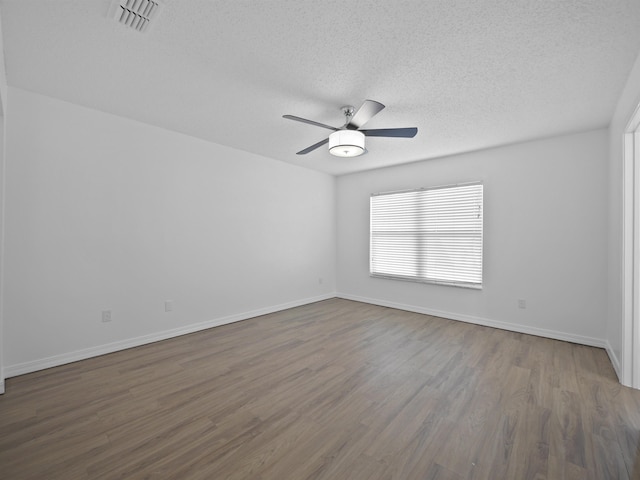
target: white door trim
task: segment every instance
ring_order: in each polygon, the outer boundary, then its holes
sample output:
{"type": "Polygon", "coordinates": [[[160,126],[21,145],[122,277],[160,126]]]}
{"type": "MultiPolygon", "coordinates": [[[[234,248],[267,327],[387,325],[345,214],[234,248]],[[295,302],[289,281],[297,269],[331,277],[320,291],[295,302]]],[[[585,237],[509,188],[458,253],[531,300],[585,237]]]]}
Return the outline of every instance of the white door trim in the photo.
{"type": "Polygon", "coordinates": [[[621,376],[620,381],[625,385],[640,389],[640,104],[632,116],[625,130],[623,141],[623,246],[622,252],[623,312],[622,345],[621,376]]]}

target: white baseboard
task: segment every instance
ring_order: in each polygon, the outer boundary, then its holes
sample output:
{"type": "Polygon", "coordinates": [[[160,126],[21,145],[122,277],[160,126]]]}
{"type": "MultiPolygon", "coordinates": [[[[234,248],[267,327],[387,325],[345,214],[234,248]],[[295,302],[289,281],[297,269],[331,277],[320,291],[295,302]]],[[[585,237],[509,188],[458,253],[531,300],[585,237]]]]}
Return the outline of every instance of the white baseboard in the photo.
{"type": "Polygon", "coordinates": [[[392,308],[449,319],[516,332],[591,346],[602,348],[606,348],[607,341],[601,339],[547,329],[543,329],[512,323],[493,320],[480,317],[461,314],[437,310],[416,306],[397,303],[384,300],[374,299],[349,294],[337,293],[336,296],[340,298],[392,308]]]}
{"type": "MultiPolygon", "coordinates": [[[[62,354],[4,367],[4,377],[8,378],[126,349],[135,347],[243,320],[337,297],[349,300],[455,320],[511,331],[576,343],[605,349],[619,378],[620,378],[620,363],[609,344],[606,340],[563,332],[492,320],[480,317],[460,314],[354,295],[341,293],[331,293],[232,315],[173,329],[62,354]]],[[[4,382],[0,382],[0,393],[4,392],[4,382]]]]}
{"type": "Polygon", "coordinates": [[[322,295],[236,314],[173,329],[93,347],[22,363],[13,365],[5,366],[4,371],[5,378],[8,378],[94,357],[175,337],[227,324],[300,306],[336,297],[335,292],[322,295]]]}
{"type": "Polygon", "coordinates": [[[621,365],[620,361],[616,355],[608,340],[605,340],[605,349],[608,355],[620,383],[624,383],[622,381],[621,369],[621,365]]]}

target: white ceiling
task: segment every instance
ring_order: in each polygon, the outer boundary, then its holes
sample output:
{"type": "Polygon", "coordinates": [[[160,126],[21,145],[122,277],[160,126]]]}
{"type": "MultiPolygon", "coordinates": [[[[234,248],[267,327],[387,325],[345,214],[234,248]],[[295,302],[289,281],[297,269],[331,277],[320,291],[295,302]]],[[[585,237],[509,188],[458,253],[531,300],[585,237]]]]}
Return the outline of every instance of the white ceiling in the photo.
{"type": "Polygon", "coordinates": [[[127,29],[108,17],[111,0],[5,0],[0,2],[8,85],[54,97],[287,162],[337,175],[475,150],[530,139],[607,126],[635,58],[640,50],[640,0],[443,0],[367,1],[303,0],[166,0],[156,23],[146,35],[127,29]],[[359,106],[365,98],[382,102],[388,107],[368,123],[366,128],[419,127],[414,139],[367,138],[368,154],[350,159],[332,157],[324,147],[302,157],[294,153],[327,137],[328,130],[281,118],[286,113],[337,126],[344,122],[339,108],[345,104],[359,106]]]}

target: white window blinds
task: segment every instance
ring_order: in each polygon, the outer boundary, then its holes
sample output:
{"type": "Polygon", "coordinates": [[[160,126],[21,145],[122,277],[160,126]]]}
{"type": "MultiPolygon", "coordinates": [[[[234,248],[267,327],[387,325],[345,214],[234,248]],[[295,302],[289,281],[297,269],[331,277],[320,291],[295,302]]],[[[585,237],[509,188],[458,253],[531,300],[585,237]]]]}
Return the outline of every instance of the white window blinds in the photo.
{"type": "Polygon", "coordinates": [[[482,287],[483,201],[483,185],[479,183],[468,184],[372,195],[370,201],[370,272],[371,276],[477,288],[482,287]]]}

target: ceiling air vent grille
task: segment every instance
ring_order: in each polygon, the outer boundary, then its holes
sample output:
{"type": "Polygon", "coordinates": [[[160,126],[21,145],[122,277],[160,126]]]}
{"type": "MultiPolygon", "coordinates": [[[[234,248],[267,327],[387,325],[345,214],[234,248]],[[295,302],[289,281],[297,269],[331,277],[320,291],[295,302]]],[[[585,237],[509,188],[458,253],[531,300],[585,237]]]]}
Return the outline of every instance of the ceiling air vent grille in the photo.
{"type": "Polygon", "coordinates": [[[113,13],[113,17],[118,22],[128,27],[140,32],[144,32],[148,30],[151,22],[157,15],[162,6],[161,3],[155,0],[114,0],[112,5],[113,13]]]}

